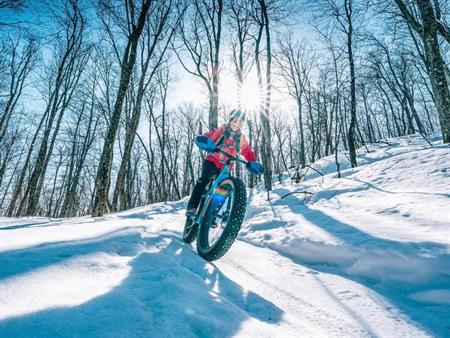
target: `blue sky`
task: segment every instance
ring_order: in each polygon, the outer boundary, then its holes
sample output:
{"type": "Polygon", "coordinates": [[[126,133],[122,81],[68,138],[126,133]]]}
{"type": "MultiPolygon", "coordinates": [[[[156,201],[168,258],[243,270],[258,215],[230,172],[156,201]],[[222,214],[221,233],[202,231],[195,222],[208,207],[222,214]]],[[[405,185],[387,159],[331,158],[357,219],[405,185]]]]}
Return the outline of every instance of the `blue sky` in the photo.
{"type": "MultiPolygon", "coordinates": [[[[42,50],[44,65],[50,63],[51,53],[49,46],[51,38],[58,30],[52,18],[52,12],[62,8],[64,1],[60,0],[54,1],[42,0],[40,1],[26,1],[26,7],[22,12],[9,14],[0,18],[7,17],[10,22],[15,21],[26,22],[25,26],[29,27],[30,31],[39,36],[44,37],[43,41],[46,45],[42,50]]],[[[197,78],[187,73],[173,56],[172,74],[177,80],[173,83],[169,95],[169,107],[173,108],[184,102],[193,102],[207,110],[208,106],[208,97],[203,83],[197,78]]],[[[233,67],[228,46],[223,44],[221,51],[222,63],[220,77],[219,98],[222,106],[231,109],[237,105],[236,84],[233,73],[233,67]]],[[[294,37],[305,40],[312,46],[317,45],[318,39],[312,28],[308,24],[308,13],[297,18],[297,23],[290,28],[294,31],[294,37]]],[[[243,101],[249,110],[257,108],[258,98],[258,87],[255,68],[254,66],[248,77],[243,101]]],[[[295,109],[295,104],[287,95],[276,90],[280,86],[274,77],[274,89],[272,93],[272,102],[274,107],[288,112],[295,109]]],[[[29,87],[25,100],[36,109],[42,109],[44,105],[38,92],[29,87]]],[[[92,3],[84,0],[84,5],[88,11],[87,16],[95,15],[92,3]]],[[[95,32],[94,20],[87,20],[92,32],[95,32]]],[[[272,37],[273,45],[275,45],[275,32],[272,37]]],[[[0,34],[4,34],[11,30],[7,28],[0,34]]],[[[278,30],[278,27],[274,26],[274,31],[278,30]]],[[[226,43],[225,35],[222,42],[226,43]]]]}

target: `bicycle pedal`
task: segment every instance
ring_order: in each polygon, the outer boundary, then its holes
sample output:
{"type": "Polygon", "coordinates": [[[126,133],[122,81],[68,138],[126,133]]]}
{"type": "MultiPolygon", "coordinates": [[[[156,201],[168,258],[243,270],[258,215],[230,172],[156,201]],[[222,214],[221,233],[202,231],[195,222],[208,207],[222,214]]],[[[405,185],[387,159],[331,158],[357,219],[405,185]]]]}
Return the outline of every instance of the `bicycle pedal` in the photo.
{"type": "Polygon", "coordinates": [[[193,219],[195,219],[196,215],[195,211],[191,210],[189,210],[185,213],[186,217],[193,219]]]}

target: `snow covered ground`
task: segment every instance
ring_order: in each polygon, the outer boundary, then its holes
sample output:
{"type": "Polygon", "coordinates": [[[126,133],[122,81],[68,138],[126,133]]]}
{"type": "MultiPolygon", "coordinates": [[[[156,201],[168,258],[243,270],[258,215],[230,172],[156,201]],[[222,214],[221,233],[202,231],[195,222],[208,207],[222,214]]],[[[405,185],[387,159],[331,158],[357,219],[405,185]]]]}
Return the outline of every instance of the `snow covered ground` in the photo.
{"type": "Polygon", "coordinates": [[[257,188],[249,192],[249,207],[241,233],[229,252],[219,261],[208,263],[198,256],[193,248],[180,240],[186,200],[167,204],[158,204],[97,218],[84,217],[67,219],[27,218],[0,218],[0,337],[221,337],[242,336],[265,337],[444,337],[450,335],[450,148],[435,140],[432,148],[418,135],[369,146],[369,154],[362,148],[357,169],[349,169],[344,155],[340,156],[344,169],[340,180],[336,176],[333,157],[322,159],[313,166],[325,175],[309,170],[305,181],[297,185],[287,181],[275,185],[270,203],[265,200],[265,193],[257,188]],[[307,190],[311,195],[300,193],[286,194],[307,190]]]}

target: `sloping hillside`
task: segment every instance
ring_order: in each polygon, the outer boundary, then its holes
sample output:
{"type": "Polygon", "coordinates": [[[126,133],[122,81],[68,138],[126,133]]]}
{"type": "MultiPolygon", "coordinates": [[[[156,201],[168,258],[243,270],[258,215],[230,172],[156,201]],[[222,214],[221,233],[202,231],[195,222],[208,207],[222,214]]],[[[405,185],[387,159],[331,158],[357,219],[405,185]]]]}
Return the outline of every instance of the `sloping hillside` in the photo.
{"type": "Polygon", "coordinates": [[[323,159],[313,165],[323,176],[310,169],[305,181],[297,185],[287,181],[275,185],[270,204],[265,200],[266,194],[258,188],[249,192],[249,205],[245,222],[238,239],[224,258],[212,264],[201,259],[193,248],[180,240],[184,219],[185,200],[164,205],[158,204],[97,218],[50,219],[36,218],[0,219],[0,337],[151,337],[156,336],[179,337],[282,336],[399,337],[444,336],[449,335],[450,299],[450,148],[435,141],[432,149],[421,137],[394,139],[360,152],[358,169],[349,169],[342,154],[342,178],[335,177],[333,157],[323,159]]]}

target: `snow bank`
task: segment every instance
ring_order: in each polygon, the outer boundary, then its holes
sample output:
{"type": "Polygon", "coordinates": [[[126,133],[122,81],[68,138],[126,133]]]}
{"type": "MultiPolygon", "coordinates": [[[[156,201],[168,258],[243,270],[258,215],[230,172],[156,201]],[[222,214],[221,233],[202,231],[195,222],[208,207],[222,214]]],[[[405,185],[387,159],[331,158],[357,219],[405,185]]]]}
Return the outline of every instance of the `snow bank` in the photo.
{"type": "Polygon", "coordinates": [[[246,242],[273,249],[301,264],[306,264],[322,271],[332,272],[370,285],[397,302],[416,320],[423,316],[420,321],[440,334],[449,332],[449,326],[440,320],[445,313],[450,318],[448,297],[450,285],[450,147],[434,139],[432,148],[418,135],[390,140],[386,143],[369,146],[370,153],[360,148],[357,168],[349,168],[347,160],[343,164],[342,178],[336,178],[334,156],[322,159],[313,165],[324,177],[315,172],[299,185],[288,181],[274,185],[271,202],[266,201],[266,193],[258,192],[252,194],[248,214],[239,238],[246,242]],[[426,307],[431,304],[435,305],[431,311],[426,307]],[[307,191],[313,194],[309,195],[300,192],[307,191]]]}

